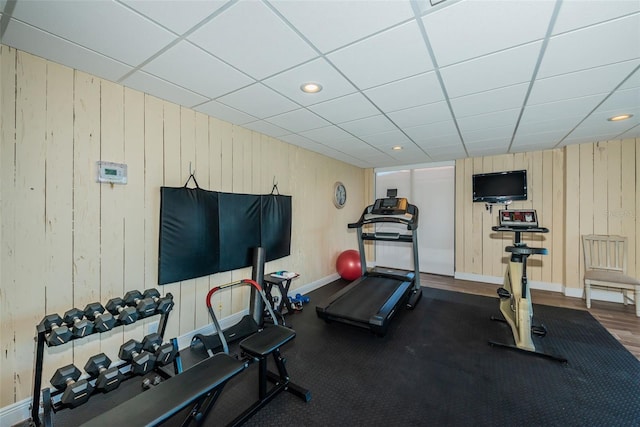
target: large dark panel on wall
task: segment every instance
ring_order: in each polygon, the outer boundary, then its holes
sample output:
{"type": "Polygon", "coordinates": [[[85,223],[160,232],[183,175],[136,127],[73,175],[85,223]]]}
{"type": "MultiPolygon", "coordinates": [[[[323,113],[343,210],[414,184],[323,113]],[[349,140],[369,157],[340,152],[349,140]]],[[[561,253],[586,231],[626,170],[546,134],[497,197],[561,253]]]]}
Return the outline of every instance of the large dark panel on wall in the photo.
{"type": "MultiPolygon", "coordinates": [[[[261,210],[260,195],[219,193],[219,225],[220,247],[219,271],[227,271],[245,267],[252,265],[253,248],[261,246],[260,221],[261,210]]],[[[269,251],[267,247],[267,257],[269,251]]]]}
{"type": "Polygon", "coordinates": [[[218,222],[218,193],[195,188],[178,187],[180,188],[161,187],[159,258],[158,285],[209,275],[219,271],[219,258],[220,244],[218,222]]]}
{"type": "Polygon", "coordinates": [[[290,255],[292,216],[292,209],[291,196],[275,195],[262,195],[261,214],[262,221],[261,228],[261,244],[266,250],[266,260],[269,261],[281,258],[290,255]]]}

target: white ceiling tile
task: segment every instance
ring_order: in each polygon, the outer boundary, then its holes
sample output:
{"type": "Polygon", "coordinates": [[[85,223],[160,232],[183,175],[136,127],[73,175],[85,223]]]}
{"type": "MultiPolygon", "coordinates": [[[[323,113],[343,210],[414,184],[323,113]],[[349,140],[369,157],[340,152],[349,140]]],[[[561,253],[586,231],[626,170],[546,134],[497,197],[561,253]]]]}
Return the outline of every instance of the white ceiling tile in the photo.
{"type": "Polygon", "coordinates": [[[346,152],[353,156],[357,156],[374,155],[380,151],[359,139],[352,137],[346,139],[332,140],[324,142],[322,144],[341,151],[346,152]]]}
{"type": "Polygon", "coordinates": [[[640,87],[640,67],[639,67],[634,70],[634,72],[625,82],[619,89],[620,90],[628,89],[638,87],[640,87]]]}
{"type": "Polygon", "coordinates": [[[457,120],[459,127],[464,136],[467,132],[471,132],[489,128],[493,128],[508,125],[512,128],[514,128],[520,112],[520,109],[512,109],[473,116],[462,117],[457,120]]]}
{"type": "Polygon", "coordinates": [[[518,126],[517,136],[521,137],[524,135],[539,133],[541,129],[550,132],[556,133],[558,132],[566,134],[584,119],[584,115],[582,116],[558,117],[544,121],[535,121],[530,117],[534,116],[523,117],[518,126]]]}
{"type": "Polygon", "coordinates": [[[319,58],[279,74],[263,81],[264,84],[286,96],[305,106],[318,103],[355,92],[356,88],[322,58],[319,58]],[[315,82],[321,84],[323,88],[319,93],[306,93],[301,90],[301,85],[307,82],[315,82]]]}
{"type": "Polygon", "coordinates": [[[463,117],[517,108],[523,105],[527,89],[529,85],[528,83],[523,83],[492,90],[454,98],[450,100],[453,109],[457,117],[463,117]]]}
{"type": "Polygon", "coordinates": [[[452,135],[455,135],[455,140],[459,141],[458,131],[453,120],[447,120],[445,121],[418,126],[406,128],[405,131],[413,140],[419,143],[422,143],[429,140],[433,140],[442,137],[448,137],[440,140],[448,140],[447,138],[452,135]]]}
{"type": "Polygon", "coordinates": [[[193,108],[196,109],[195,110],[237,125],[243,125],[247,123],[254,122],[257,118],[243,112],[227,106],[217,101],[210,101],[193,108]]]}
{"type": "Polygon", "coordinates": [[[111,1],[20,1],[15,3],[12,17],[29,22],[34,26],[68,40],[75,40],[78,44],[130,65],[137,65],[173,41],[175,37],[172,33],[143,17],[119,3],[111,1]],[[113,31],[116,24],[118,31],[113,31]]]}
{"type": "Polygon", "coordinates": [[[209,98],[217,97],[251,84],[255,81],[197,47],[185,41],[181,41],[143,67],[142,69],[161,78],[168,80],[209,98]]]}
{"type": "Polygon", "coordinates": [[[151,75],[141,71],[137,71],[126,78],[122,83],[123,85],[148,93],[152,94],[157,97],[181,105],[191,107],[201,103],[207,101],[207,98],[151,75]]]}
{"type": "Polygon", "coordinates": [[[216,11],[228,2],[228,0],[163,0],[160,7],[152,1],[146,0],[119,0],[122,2],[174,32],[178,34],[183,34],[216,11]]]}
{"type": "Polygon", "coordinates": [[[524,122],[544,122],[560,118],[584,117],[591,111],[604,99],[604,95],[593,95],[587,97],[577,98],[536,105],[528,106],[524,110],[521,121],[524,122]]]}
{"type": "Polygon", "coordinates": [[[482,144],[476,144],[472,146],[467,146],[467,151],[471,157],[478,157],[499,155],[505,153],[508,147],[508,143],[502,143],[495,146],[486,146],[482,144]]]}
{"type": "Polygon", "coordinates": [[[242,127],[273,137],[278,138],[291,133],[289,130],[284,129],[266,121],[262,120],[252,122],[248,123],[242,125],[242,127]]]}
{"type": "Polygon", "coordinates": [[[325,1],[313,0],[311,1],[281,1],[273,2],[273,6],[278,9],[287,20],[299,30],[321,51],[325,53],[414,17],[410,2],[406,1],[372,1],[368,2],[354,1],[325,1]],[[328,31],[327,22],[332,22],[328,31]]]}
{"type": "Polygon", "coordinates": [[[553,10],[555,2],[534,0],[504,1],[492,1],[484,0],[460,2],[425,16],[423,21],[437,61],[440,67],[477,57],[534,41],[544,38],[553,10]]]}
{"type": "Polygon", "coordinates": [[[327,120],[334,123],[340,123],[379,114],[379,110],[360,93],[360,92],[309,106],[309,109],[323,117],[327,120]]]}
{"type": "Polygon", "coordinates": [[[602,112],[594,113],[585,120],[571,133],[570,137],[575,137],[593,135],[603,135],[607,134],[613,136],[624,133],[624,132],[640,123],[640,105],[633,110],[627,110],[630,113],[635,115],[629,119],[621,121],[608,121],[607,118],[611,116],[609,112],[602,112]]]}
{"type": "Polygon", "coordinates": [[[275,125],[296,133],[323,127],[331,125],[330,123],[313,113],[305,109],[298,109],[268,118],[267,121],[275,125]]]}
{"type": "Polygon", "coordinates": [[[554,147],[568,132],[572,127],[564,130],[557,130],[545,132],[517,133],[513,141],[512,148],[515,150],[521,150],[525,148],[531,148],[531,151],[535,151],[547,149],[554,147]]]}
{"type": "Polygon", "coordinates": [[[433,66],[418,27],[414,20],[408,23],[378,34],[328,55],[328,59],[345,73],[347,77],[360,89],[365,89],[432,70],[433,66]]]}
{"type": "MultiPolygon", "coordinates": [[[[623,90],[619,90],[614,93],[601,104],[595,112],[595,113],[606,112],[623,114],[628,112],[628,110],[640,108],[640,87],[623,90]]],[[[612,116],[617,114],[611,114],[612,116]]]]}
{"type": "Polygon", "coordinates": [[[289,135],[284,135],[278,138],[279,139],[290,144],[299,146],[308,147],[306,146],[316,145],[317,143],[313,141],[298,134],[287,134],[289,135]]]}
{"type": "Polygon", "coordinates": [[[636,126],[632,128],[627,130],[626,132],[621,134],[618,136],[620,139],[633,138],[640,138],[640,125],[636,125],[636,126]]]}
{"type": "Polygon", "coordinates": [[[396,127],[389,119],[382,115],[377,115],[349,122],[341,123],[340,127],[356,136],[361,137],[396,129],[396,127]]]}
{"type": "Polygon", "coordinates": [[[560,8],[553,30],[553,35],[565,32],[588,26],[640,11],[640,3],[636,0],[564,0],[560,8]]]}
{"type": "Polygon", "coordinates": [[[365,95],[373,102],[384,112],[390,112],[402,109],[437,102],[445,98],[435,72],[428,72],[422,74],[380,86],[364,91],[365,95]]]}
{"type": "Polygon", "coordinates": [[[396,145],[404,145],[413,144],[413,142],[403,133],[399,130],[395,129],[389,131],[368,135],[361,138],[366,142],[376,147],[385,147],[390,148],[396,145]]]}
{"type": "Polygon", "coordinates": [[[602,94],[607,95],[621,82],[640,64],[640,60],[633,60],[607,66],[599,67],[586,70],[538,80],[535,82],[528,100],[529,105],[551,102],[569,98],[574,98],[589,95],[602,94]]]}
{"type": "Polygon", "coordinates": [[[631,16],[552,37],[549,42],[538,73],[538,78],[542,78],[614,63],[636,59],[640,56],[640,13],[631,16]]]}
{"type": "Polygon", "coordinates": [[[442,121],[451,120],[451,113],[446,102],[443,101],[434,103],[392,112],[387,115],[392,120],[399,126],[403,128],[409,127],[413,127],[442,121]]]}
{"type": "Polygon", "coordinates": [[[441,74],[449,97],[453,98],[513,85],[530,81],[533,75],[534,68],[540,51],[541,43],[537,42],[478,58],[441,69],[441,74]]]}
{"type": "Polygon", "coordinates": [[[300,132],[300,135],[310,139],[316,142],[323,143],[332,141],[349,139],[351,135],[339,128],[335,126],[328,126],[326,127],[303,132],[300,132]]]}
{"type": "Polygon", "coordinates": [[[262,79],[269,76],[314,58],[317,54],[312,48],[261,2],[253,1],[242,1],[233,5],[191,34],[187,38],[202,47],[206,50],[257,79],[262,79]]]}
{"type": "Polygon", "coordinates": [[[457,142],[452,142],[444,146],[435,147],[431,147],[427,145],[421,145],[422,147],[433,160],[445,160],[461,158],[466,157],[466,153],[464,148],[461,143],[457,142]]]}
{"type": "Polygon", "coordinates": [[[299,106],[286,98],[261,84],[254,84],[250,86],[219,98],[216,100],[229,106],[261,119],[279,114],[296,109],[299,106]]]}
{"type": "Polygon", "coordinates": [[[2,43],[51,61],[113,81],[117,81],[120,77],[131,71],[131,67],[56,36],[15,20],[10,20],[2,39],[2,43]]]}
{"type": "Polygon", "coordinates": [[[486,142],[490,144],[506,142],[510,143],[515,128],[515,124],[513,125],[481,129],[473,131],[461,131],[465,145],[482,143],[486,142]]]}

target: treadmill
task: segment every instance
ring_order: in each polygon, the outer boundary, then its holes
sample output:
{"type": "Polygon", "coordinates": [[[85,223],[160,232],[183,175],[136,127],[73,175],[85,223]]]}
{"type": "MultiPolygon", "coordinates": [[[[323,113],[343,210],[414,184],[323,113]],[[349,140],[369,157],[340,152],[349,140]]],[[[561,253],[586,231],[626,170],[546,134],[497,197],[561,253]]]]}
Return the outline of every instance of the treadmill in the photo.
{"type": "Polygon", "coordinates": [[[388,190],[387,198],[377,199],[375,203],[366,207],[357,223],[349,223],[347,228],[356,228],[362,273],[361,277],[357,279],[316,307],[317,316],[327,322],[336,321],[369,329],[379,336],[385,335],[390,321],[400,306],[405,305],[409,309],[413,309],[421,297],[417,235],[419,209],[414,205],[408,203],[406,198],[396,198],[396,190],[388,190]],[[413,248],[414,272],[383,267],[367,269],[364,245],[365,240],[374,241],[390,241],[411,243],[413,248]],[[378,223],[395,223],[406,225],[408,233],[378,232],[362,232],[363,226],[378,223]]]}

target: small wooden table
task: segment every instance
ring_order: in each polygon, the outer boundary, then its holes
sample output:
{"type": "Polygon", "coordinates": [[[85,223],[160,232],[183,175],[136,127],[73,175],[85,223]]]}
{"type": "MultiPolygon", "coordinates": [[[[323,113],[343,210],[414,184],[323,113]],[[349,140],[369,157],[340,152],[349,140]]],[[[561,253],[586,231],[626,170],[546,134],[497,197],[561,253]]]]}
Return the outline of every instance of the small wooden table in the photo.
{"type": "Polygon", "coordinates": [[[264,276],[264,288],[265,294],[272,306],[273,310],[282,316],[284,314],[282,311],[285,306],[288,314],[297,311],[292,305],[288,297],[289,288],[293,279],[299,277],[299,274],[288,278],[273,276],[277,273],[273,272],[264,276]],[[277,286],[281,294],[281,298],[277,305],[274,301],[274,298],[271,293],[274,286],[277,286]]]}

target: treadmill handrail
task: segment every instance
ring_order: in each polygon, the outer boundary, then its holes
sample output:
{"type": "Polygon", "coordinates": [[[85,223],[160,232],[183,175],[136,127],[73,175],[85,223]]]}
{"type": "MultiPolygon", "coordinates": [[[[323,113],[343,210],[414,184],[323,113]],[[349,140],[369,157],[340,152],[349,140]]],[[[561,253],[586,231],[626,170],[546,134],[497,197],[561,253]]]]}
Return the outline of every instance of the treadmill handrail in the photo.
{"type": "Polygon", "coordinates": [[[417,230],[418,226],[418,222],[419,210],[417,206],[408,203],[407,207],[407,211],[410,216],[409,218],[405,217],[390,215],[375,215],[371,213],[374,205],[370,205],[365,208],[360,218],[357,222],[348,224],[348,228],[360,228],[364,225],[378,223],[399,223],[407,226],[407,230],[417,230]]]}

